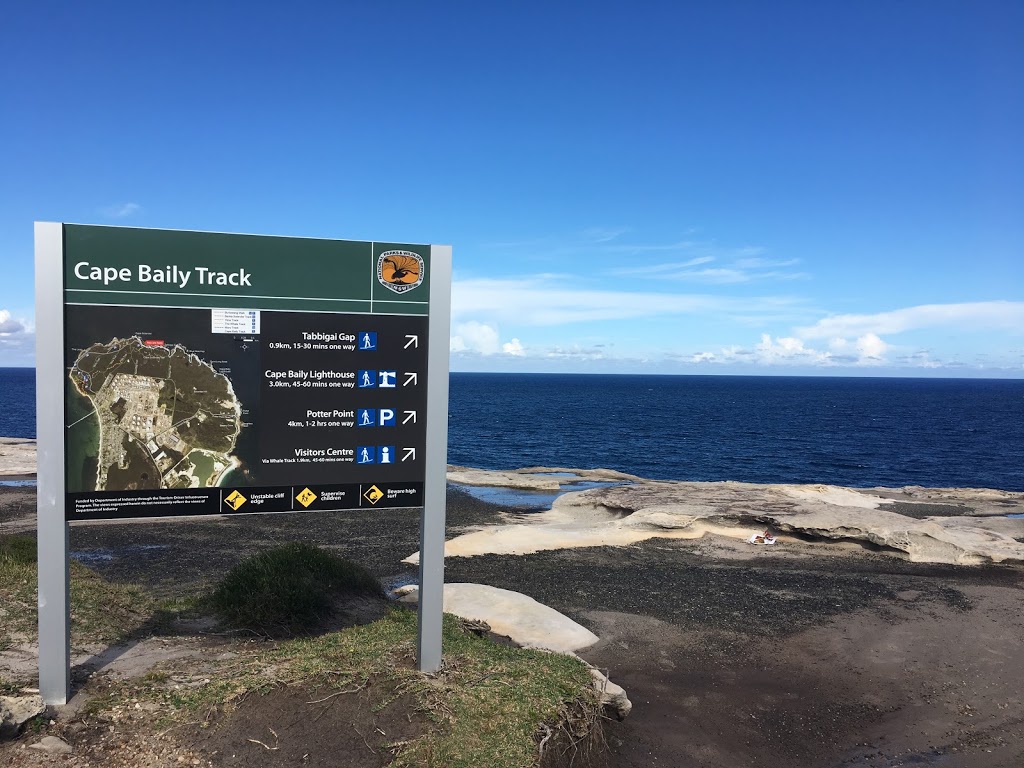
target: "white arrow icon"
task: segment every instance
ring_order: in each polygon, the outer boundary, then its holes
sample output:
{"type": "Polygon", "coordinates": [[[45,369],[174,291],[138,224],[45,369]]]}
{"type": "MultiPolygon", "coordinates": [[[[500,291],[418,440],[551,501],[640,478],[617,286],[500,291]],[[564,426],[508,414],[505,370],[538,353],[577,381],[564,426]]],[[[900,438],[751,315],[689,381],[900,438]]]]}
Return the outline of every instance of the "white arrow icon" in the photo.
{"type": "Polygon", "coordinates": [[[403,386],[416,385],[417,383],[418,377],[416,372],[406,372],[405,376],[406,376],[403,386]]]}
{"type": "Polygon", "coordinates": [[[407,349],[411,346],[418,349],[418,335],[404,335],[407,340],[404,346],[404,349],[407,349]]]}
{"type": "Polygon", "coordinates": [[[417,418],[415,410],[404,410],[405,417],[403,420],[402,424],[406,424],[412,421],[412,423],[416,423],[417,418]]]}
{"type": "Polygon", "coordinates": [[[416,453],[415,448],[410,447],[403,448],[404,453],[402,457],[401,461],[407,461],[405,460],[415,459],[416,453]]]}

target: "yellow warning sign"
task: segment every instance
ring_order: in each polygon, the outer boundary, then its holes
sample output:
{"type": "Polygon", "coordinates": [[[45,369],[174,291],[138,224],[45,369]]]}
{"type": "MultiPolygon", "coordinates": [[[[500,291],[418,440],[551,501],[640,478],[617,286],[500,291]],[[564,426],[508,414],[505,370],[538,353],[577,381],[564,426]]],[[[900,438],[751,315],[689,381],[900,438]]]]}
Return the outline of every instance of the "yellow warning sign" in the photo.
{"type": "Polygon", "coordinates": [[[224,502],[234,510],[238,510],[247,500],[245,496],[241,494],[238,490],[235,490],[224,499],[224,502]]]}
{"type": "Polygon", "coordinates": [[[296,500],[306,508],[319,497],[307,487],[302,490],[296,497],[296,500]]]}
{"type": "Polygon", "coordinates": [[[384,492],[379,489],[376,485],[372,485],[363,495],[371,504],[375,504],[384,496],[384,492]]]}

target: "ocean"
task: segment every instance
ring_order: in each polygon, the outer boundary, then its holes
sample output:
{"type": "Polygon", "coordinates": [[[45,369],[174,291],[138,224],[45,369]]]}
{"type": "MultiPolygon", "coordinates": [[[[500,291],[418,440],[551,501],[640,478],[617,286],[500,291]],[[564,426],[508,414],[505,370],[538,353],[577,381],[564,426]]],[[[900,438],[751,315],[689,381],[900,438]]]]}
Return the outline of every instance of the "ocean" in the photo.
{"type": "Polygon", "coordinates": [[[35,400],[35,368],[0,368],[0,436],[11,437],[35,438],[36,405],[35,400]]]}
{"type": "Polygon", "coordinates": [[[449,463],[492,469],[540,465],[589,468],[606,467],[650,478],[704,481],[734,480],[761,483],[824,483],[859,487],[908,485],[982,487],[1024,491],[1024,380],[697,376],[456,374],[451,377],[449,463]]]}
{"type": "MultiPolygon", "coordinates": [[[[858,487],[911,485],[985,487],[1024,492],[1024,380],[520,374],[455,374],[451,378],[448,462],[493,470],[539,465],[588,468],[605,467],[655,479],[839,484],[858,487]]],[[[0,369],[0,436],[35,437],[34,369],[0,369]]]]}

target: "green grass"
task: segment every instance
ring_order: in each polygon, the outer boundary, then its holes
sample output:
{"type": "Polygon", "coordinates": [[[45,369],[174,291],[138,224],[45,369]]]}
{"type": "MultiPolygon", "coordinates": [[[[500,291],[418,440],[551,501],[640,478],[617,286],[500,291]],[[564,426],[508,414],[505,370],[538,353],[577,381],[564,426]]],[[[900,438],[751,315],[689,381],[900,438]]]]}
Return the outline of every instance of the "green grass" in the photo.
{"type": "MultiPolygon", "coordinates": [[[[595,727],[599,709],[588,671],[576,658],[500,645],[462,630],[461,621],[446,614],[443,626],[444,663],[437,675],[425,675],[414,668],[418,621],[413,611],[393,606],[384,617],[370,624],[279,641],[235,644],[236,654],[221,660],[205,659],[202,686],[183,686],[175,683],[174,667],[159,667],[138,679],[105,683],[88,705],[88,717],[121,707],[128,701],[148,700],[160,704],[161,727],[206,720],[217,712],[229,716],[236,706],[259,706],[251,699],[281,686],[298,686],[320,697],[335,692],[356,691],[370,684],[387,693],[380,709],[405,696],[426,719],[426,733],[410,741],[392,745],[396,767],[435,766],[450,768],[533,768],[538,763],[537,735],[542,723],[554,727],[576,718],[584,730],[595,727]]],[[[229,610],[234,619],[277,627],[309,626],[327,614],[338,596],[381,594],[376,580],[361,568],[315,548],[294,543],[249,559],[230,572],[209,599],[158,603],[134,586],[111,584],[77,563],[71,563],[73,634],[79,642],[114,641],[136,633],[158,631],[161,614],[195,613],[215,604],[241,603],[229,610]],[[309,600],[301,591],[310,589],[316,596],[309,600]],[[271,610],[260,602],[277,603],[271,610]]],[[[36,609],[35,541],[27,537],[0,538],[0,602],[5,632],[35,635],[36,609]]],[[[0,691],[15,690],[14,682],[0,680],[0,691]]]]}
{"type": "MultiPolygon", "coordinates": [[[[543,722],[553,727],[569,720],[571,711],[586,713],[584,727],[595,727],[599,709],[588,669],[575,657],[502,646],[464,630],[459,619],[446,614],[443,625],[444,665],[437,675],[427,676],[415,669],[417,618],[415,612],[396,607],[374,623],[321,634],[295,637],[229,661],[222,671],[206,673],[210,683],[197,687],[179,688],[149,684],[146,689],[162,697],[161,704],[179,717],[204,719],[219,711],[228,712],[240,702],[282,686],[300,686],[323,697],[325,691],[357,691],[370,684],[389,692],[380,707],[409,694],[431,725],[422,737],[394,746],[396,767],[443,766],[450,768],[529,768],[537,764],[537,732],[543,722]]],[[[213,602],[236,622],[249,626],[295,626],[316,622],[330,609],[332,598],[342,594],[380,594],[376,581],[361,568],[314,547],[292,543],[248,559],[235,568],[214,591],[213,602]]]]}
{"type": "Polygon", "coordinates": [[[325,550],[295,541],[248,558],[233,568],[214,591],[211,598],[211,604],[219,617],[229,625],[267,634],[292,634],[314,628],[331,614],[338,599],[347,596],[383,597],[378,580],[362,567],[325,550]]]}
{"type": "Polygon", "coordinates": [[[426,735],[396,747],[395,767],[444,766],[448,768],[530,768],[537,764],[537,733],[541,723],[557,726],[574,710],[587,712],[593,728],[599,710],[586,667],[573,657],[500,645],[462,630],[459,619],[446,614],[443,627],[444,665],[439,674],[430,677],[415,670],[416,613],[395,607],[385,617],[373,623],[326,634],[289,640],[227,663],[224,673],[206,672],[211,683],[197,688],[176,689],[150,685],[140,690],[159,697],[163,707],[175,710],[175,718],[207,717],[218,711],[229,711],[245,699],[248,706],[259,706],[250,699],[282,685],[302,686],[322,697],[328,690],[356,691],[368,684],[391,691],[391,700],[412,693],[419,709],[432,723],[426,735]]]}
{"type": "MultiPolygon", "coordinates": [[[[139,586],[110,583],[81,564],[72,561],[70,565],[71,581],[70,595],[72,628],[72,642],[76,644],[124,640],[145,625],[154,611],[155,603],[139,586]]],[[[35,539],[25,536],[0,537],[0,607],[3,611],[4,640],[10,645],[12,634],[34,639],[37,632],[37,575],[35,539]]]]}

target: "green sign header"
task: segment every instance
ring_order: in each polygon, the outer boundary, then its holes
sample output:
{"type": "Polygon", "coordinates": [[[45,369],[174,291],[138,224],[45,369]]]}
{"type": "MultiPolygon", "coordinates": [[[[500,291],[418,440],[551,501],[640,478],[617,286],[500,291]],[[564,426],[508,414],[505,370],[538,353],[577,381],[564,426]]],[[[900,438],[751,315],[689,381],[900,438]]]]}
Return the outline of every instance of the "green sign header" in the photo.
{"type": "Polygon", "coordinates": [[[430,284],[430,245],[311,239],[77,225],[64,225],[65,269],[65,302],[72,304],[237,308],[407,315],[428,315],[430,284]]]}

